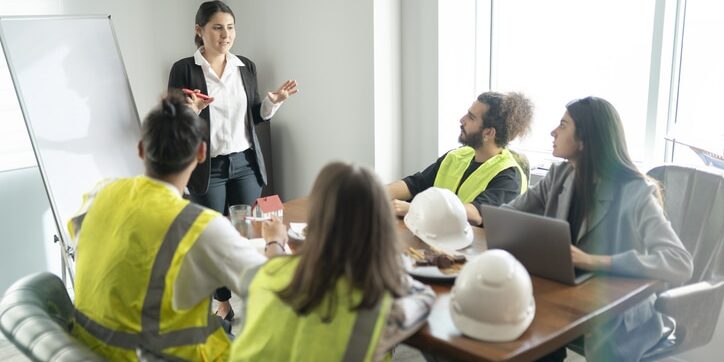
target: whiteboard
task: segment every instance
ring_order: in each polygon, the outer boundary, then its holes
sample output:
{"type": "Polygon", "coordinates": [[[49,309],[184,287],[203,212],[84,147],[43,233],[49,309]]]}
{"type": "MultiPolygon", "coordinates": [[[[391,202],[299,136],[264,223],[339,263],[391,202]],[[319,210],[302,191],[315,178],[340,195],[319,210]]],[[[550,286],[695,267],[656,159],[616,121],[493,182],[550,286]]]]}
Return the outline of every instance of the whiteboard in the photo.
{"type": "Polygon", "coordinates": [[[79,211],[83,195],[91,190],[100,179],[133,176],[143,172],[143,165],[137,154],[137,144],[140,138],[140,122],[110,18],[106,15],[90,16],[0,17],[0,37],[14,85],[59,232],[59,236],[67,246],[71,243],[67,231],[67,221],[79,211]]]}

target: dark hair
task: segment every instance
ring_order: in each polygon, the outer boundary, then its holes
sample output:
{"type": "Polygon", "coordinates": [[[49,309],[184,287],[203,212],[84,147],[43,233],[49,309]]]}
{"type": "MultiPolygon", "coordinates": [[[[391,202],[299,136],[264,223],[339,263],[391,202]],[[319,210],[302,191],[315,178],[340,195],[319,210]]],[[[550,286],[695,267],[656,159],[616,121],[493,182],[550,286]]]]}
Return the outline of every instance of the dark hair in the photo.
{"type": "Polygon", "coordinates": [[[575,128],[575,137],[583,146],[580,154],[576,160],[574,189],[582,205],[578,209],[581,215],[580,221],[590,216],[594,203],[596,188],[599,179],[618,183],[622,183],[635,179],[649,179],[639,171],[628,154],[623,126],[619,114],[611,103],[601,98],[593,97],[587,97],[569,102],[566,106],[568,112],[574,122],[575,128]]]}
{"type": "Polygon", "coordinates": [[[401,296],[402,273],[400,267],[400,251],[396,230],[396,222],[385,189],[372,171],[358,166],[336,162],[323,167],[314,184],[309,199],[309,215],[306,240],[299,253],[299,264],[289,285],[278,293],[279,297],[299,314],[307,314],[320,305],[326,308],[320,313],[325,321],[331,320],[337,303],[335,289],[339,278],[346,278],[351,287],[362,292],[360,304],[349,306],[350,310],[371,309],[380,302],[386,292],[391,292],[393,296],[401,296]],[[330,300],[322,305],[327,296],[330,300]]]}
{"type": "MultiPolygon", "coordinates": [[[[235,17],[233,12],[230,7],[221,1],[209,1],[202,3],[197,11],[195,18],[195,24],[201,26],[199,27],[204,27],[216,13],[221,12],[230,14],[235,22],[235,17]]],[[[203,46],[203,41],[201,37],[196,34],[194,40],[197,48],[203,46]]]]}
{"type": "Polygon", "coordinates": [[[497,146],[502,147],[507,146],[509,142],[519,136],[523,136],[529,132],[534,108],[532,102],[521,93],[514,92],[503,94],[496,92],[486,92],[479,95],[477,99],[478,101],[487,105],[488,109],[483,116],[483,128],[488,128],[493,127],[496,131],[495,142],[497,146]]]}
{"type": "Polygon", "coordinates": [[[142,126],[142,141],[144,152],[144,161],[147,169],[158,176],[163,176],[179,172],[186,168],[195,159],[199,146],[206,136],[206,125],[187,105],[184,97],[177,91],[172,91],[162,99],[160,104],[146,116],[142,126]]]}

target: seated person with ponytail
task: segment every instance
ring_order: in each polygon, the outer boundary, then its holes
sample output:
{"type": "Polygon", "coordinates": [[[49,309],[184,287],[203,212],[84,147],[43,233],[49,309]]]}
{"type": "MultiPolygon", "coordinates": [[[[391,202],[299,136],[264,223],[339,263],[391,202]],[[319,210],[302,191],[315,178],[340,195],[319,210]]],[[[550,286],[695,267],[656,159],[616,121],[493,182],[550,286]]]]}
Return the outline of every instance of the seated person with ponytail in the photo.
{"type": "Polygon", "coordinates": [[[397,216],[404,216],[409,208],[409,200],[419,193],[433,186],[448,189],[457,195],[465,206],[469,223],[478,226],[483,222],[479,209],[481,205],[488,204],[496,206],[509,202],[526,190],[528,183],[526,173],[516,161],[513,153],[506,148],[511,141],[529,131],[533,110],[533,106],[529,99],[518,93],[503,94],[495,92],[487,92],[479,95],[467,112],[459,121],[461,130],[459,141],[464,146],[450,151],[424,170],[388,185],[387,189],[397,216]]]}
{"type": "MultiPolygon", "coordinates": [[[[196,205],[182,198],[182,192],[194,168],[206,158],[207,146],[203,141],[206,133],[205,125],[179,93],[164,97],[160,106],[149,113],[142,125],[142,138],[138,145],[138,153],[145,166],[145,175],[102,182],[85,197],[80,213],[69,222],[70,234],[77,244],[75,294],[76,318],[73,334],[96,352],[113,361],[136,361],[138,354],[157,356],[170,360],[224,360],[228,358],[230,342],[217,317],[210,313],[211,296],[215,289],[225,285],[238,293],[245,277],[267,260],[218,212],[196,205]]],[[[277,220],[263,224],[262,233],[269,242],[266,249],[267,256],[283,254],[286,241],[286,228],[277,220]]]]}
{"type": "Polygon", "coordinates": [[[411,335],[424,324],[436,296],[431,288],[411,279],[403,270],[395,220],[383,186],[371,171],[357,166],[341,163],[331,163],[323,168],[315,182],[309,198],[308,223],[306,238],[297,255],[274,258],[261,267],[248,286],[248,293],[241,294],[246,308],[242,332],[232,346],[231,361],[375,361],[386,359],[390,349],[411,335]]]}

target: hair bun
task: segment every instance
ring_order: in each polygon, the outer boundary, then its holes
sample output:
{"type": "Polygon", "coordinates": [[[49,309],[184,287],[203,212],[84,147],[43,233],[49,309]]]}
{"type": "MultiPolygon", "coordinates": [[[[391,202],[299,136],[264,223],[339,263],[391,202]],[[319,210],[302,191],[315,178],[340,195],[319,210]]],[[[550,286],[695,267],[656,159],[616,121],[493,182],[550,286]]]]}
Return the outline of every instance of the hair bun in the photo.
{"type": "Polygon", "coordinates": [[[175,117],[176,115],[176,105],[173,103],[168,99],[163,99],[162,104],[162,113],[171,117],[175,117]]]}

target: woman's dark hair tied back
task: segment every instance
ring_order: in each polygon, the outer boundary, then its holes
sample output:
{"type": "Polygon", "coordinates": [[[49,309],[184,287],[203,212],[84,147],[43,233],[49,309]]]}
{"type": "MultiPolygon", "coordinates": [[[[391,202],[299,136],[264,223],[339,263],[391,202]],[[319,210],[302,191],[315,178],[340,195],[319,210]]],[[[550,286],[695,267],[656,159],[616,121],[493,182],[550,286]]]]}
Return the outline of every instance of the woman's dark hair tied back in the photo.
{"type": "Polygon", "coordinates": [[[172,118],[176,116],[176,107],[168,98],[164,98],[162,101],[162,112],[166,115],[172,118]]]}
{"type": "Polygon", "coordinates": [[[144,161],[148,170],[159,176],[163,176],[179,172],[183,170],[195,160],[200,145],[206,137],[207,131],[206,124],[186,104],[185,98],[180,91],[172,91],[163,98],[158,106],[148,114],[142,125],[142,142],[144,150],[144,161]]]}

